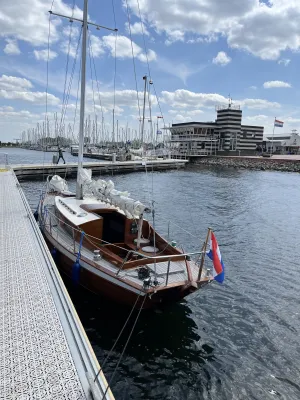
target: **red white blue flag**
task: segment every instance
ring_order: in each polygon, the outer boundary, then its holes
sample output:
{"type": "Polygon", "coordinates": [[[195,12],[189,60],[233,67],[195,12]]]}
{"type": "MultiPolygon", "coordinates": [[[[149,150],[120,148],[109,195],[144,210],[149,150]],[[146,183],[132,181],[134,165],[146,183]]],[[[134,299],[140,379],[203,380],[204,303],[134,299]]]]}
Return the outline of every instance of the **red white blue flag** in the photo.
{"type": "Polygon", "coordinates": [[[275,127],[283,127],[284,122],[283,122],[279,120],[275,119],[274,124],[275,127]]]}
{"type": "Polygon", "coordinates": [[[220,283],[224,281],[225,276],[224,271],[224,265],[219,247],[215,236],[213,232],[211,230],[210,233],[210,240],[209,238],[210,249],[207,253],[207,256],[212,260],[214,272],[213,273],[214,279],[220,283]]]}

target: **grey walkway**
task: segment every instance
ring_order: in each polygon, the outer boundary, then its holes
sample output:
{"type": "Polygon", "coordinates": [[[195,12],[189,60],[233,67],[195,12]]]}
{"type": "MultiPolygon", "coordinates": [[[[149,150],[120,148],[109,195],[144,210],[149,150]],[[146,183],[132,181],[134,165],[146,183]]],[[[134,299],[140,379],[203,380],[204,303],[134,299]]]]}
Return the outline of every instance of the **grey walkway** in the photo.
{"type": "MultiPolygon", "coordinates": [[[[176,160],[172,159],[166,160],[160,159],[162,160],[154,160],[145,162],[143,161],[126,161],[122,162],[118,161],[116,162],[104,161],[84,162],[82,167],[91,169],[94,175],[125,173],[128,172],[145,172],[147,167],[147,171],[161,171],[182,168],[186,165],[187,160],[176,160]]],[[[45,179],[48,175],[59,174],[63,177],[72,177],[77,175],[78,163],[72,163],[62,164],[55,165],[46,163],[48,164],[38,164],[16,165],[11,166],[15,173],[18,179],[22,180],[29,179],[45,179]]]]}
{"type": "MultiPolygon", "coordinates": [[[[75,399],[92,399],[90,382],[99,367],[89,343],[44,241],[30,211],[28,204],[13,172],[0,170],[0,366],[0,399],[75,399]]],[[[96,398],[101,399],[106,383],[104,375],[100,373],[100,382],[92,386],[96,398]]],[[[113,399],[113,395],[109,392],[105,399],[113,399]]]]}

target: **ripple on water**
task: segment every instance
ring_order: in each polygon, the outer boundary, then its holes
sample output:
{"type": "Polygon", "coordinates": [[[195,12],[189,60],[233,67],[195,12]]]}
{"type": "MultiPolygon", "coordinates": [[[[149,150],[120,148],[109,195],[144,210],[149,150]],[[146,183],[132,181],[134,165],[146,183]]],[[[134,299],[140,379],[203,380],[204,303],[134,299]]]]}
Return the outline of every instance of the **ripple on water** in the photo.
{"type": "MultiPolygon", "coordinates": [[[[200,249],[208,226],[214,227],[226,268],[226,280],[224,285],[212,285],[194,294],[182,302],[168,307],[162,312],[147,312],[142,314],[118,371],[112,388],[117,399],[200,399],[221,400],[225,399],[296,400],[300,399],[299,380],[299,362],[300,358],[299,337],[300,325],[299,312],[299,274],[300,264],[299,201],[300,195],[299,174],[256,171],[193,168],[187,170],[153,174],[153,196],[156,203],[156,225],[162,233],[167,234],[169,221],[170,239],[174,239],[186,250],[200,249]],[[181,227],[193,234],[186,233],[181,227]]],[[[67,282],[72,297],[99,361],[105,358],[127,317],[128,311],[112,305],[104,299],[95,297],[81,289],[76,290],[67,282]]],[[[139,174],[114,176],[114,180],[119,189],[128,189],[132,196],[145,201],[152,197],[151,175],[139,174]]],[[[32,207],[36,207],[42,182],[23,182],[22,186],[32,207]]],[[[109,380],[113,371],[129,330],[125,334],[104,370],[109,380]]]]}

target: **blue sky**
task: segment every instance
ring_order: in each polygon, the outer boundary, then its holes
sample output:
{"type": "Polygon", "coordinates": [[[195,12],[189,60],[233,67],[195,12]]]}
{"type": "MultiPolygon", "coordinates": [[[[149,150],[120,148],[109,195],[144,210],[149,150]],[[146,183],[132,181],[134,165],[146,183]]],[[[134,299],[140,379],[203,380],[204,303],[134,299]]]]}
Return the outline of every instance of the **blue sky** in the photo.
{"type": "MultiPolygon", "coordinates": [[[[300,2],[296,0],[285,1],[229,0],[222,2],[218,0],[114,0],[116,23],[119,30],[117,39],[115,108],[119,126],[137,128],[139,115],[128,24],[127,3],[129,12],[139,95],[141,101],[143,83],[142,76],[148,72],[145,50],[148,55],[150,72],[163,113],[165,123],[215,120],[215,105],[226,103],[229,93],[235,103],[242,106],[244,123],[263,125],[266,133],[271,133],[274,116],[284,121],[284,132],[299,128],[300,119],[300,95],[297,72],[300,59],[300,2]]],[[[0,56],[0,117],[1,141],[20,137],[22,131],[35,127],[37,123],[45,120],[46,86],[49,22],[48,11],[52,5],[50,0],[16,0],[12,3],[0,0],[1,7],[0,24],[1,51],[0,56]]],[[[99,122],[103,114],[106,130],[111,133],[114,96],[115,36],[111,32],[90,27],[90,39],[99,85],[102,110],[100,106],[97,84],[93,75],[94,96],[96,108],[94,108],[92,84],[89,60],[87,66],[87,112],[93,119],[96,111],[99,122]]],[[[48,116],[52,127],[54,112],[61,118],[62,104],[70,30],[70,22],[52,16],[51,23],[48,99],[48,116]]],[[[107,27],[115,27],[111,0],[89,0],[89,19],[107,27]]],[[[73,124],[77,93],[79,57],[78,56],[70,92],[65,122],[73,124]]],[[[73,22],[68,72],[67,77],[68,86],[81,24],[73,22]]],[[[72,15],[73,1],[54,0],[53,11],[68,15],[72,15]]],[[[74,15],[80,18],[83,1],[75,0],[74,15]]],[[[154,117],[160,115],[156,97],[153,92],[152,103],[154,117]]],[[[79,123],[78,118],[75,122],[76,130],[79,123]]]]}

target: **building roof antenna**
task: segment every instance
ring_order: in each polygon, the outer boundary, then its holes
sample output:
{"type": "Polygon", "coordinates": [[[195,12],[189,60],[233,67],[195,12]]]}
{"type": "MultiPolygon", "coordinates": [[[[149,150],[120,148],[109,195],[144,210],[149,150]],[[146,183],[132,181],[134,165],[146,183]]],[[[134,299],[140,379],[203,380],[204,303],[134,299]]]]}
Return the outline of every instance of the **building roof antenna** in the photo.
{"type": "Polygon", "coordinates": [[[229,93],[228,98],[228,108],[231,108],[232,103],[232,99],[229,93]]]}

